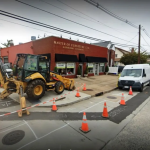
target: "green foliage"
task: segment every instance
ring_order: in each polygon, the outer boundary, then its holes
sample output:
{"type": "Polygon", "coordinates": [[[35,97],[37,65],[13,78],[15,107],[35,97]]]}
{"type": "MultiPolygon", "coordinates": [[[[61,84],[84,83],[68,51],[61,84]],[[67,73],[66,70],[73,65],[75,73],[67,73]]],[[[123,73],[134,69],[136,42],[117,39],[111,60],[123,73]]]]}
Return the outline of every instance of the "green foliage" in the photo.
{"type": "Polygon", "coordinates": [[[88,67],[87,65],[84,73],[87,74],[88,74],[88,67]]]}
{"type": "Polygon", "coordinates": [[[9,45],[14,41],[12,40],[7,40],[7,43],[1,43],[3,46],[7,47],[11,46],[9,45]]]}
{"type": "Polygon", "coordinates": [[[77,75],[81,75],[81,70],[80,66],[78,66],[77,75]]]}
{"type": "MultiPolygon", "coordinates": [[[[136,52],[132,52],[134,53],[125,54],[121,57],[120,62],[124,64],[125,65],[134,64],[138,64],[138,53],[136,52]]],[[[148,56],[146,51],[145,51],[141,53],[140,54],[140,64],[148,63],[147,62],[147,60],[148,56]]]]}
{"type": "Polygon", "coordinates": [[[57,74],[58,70],[56,66],[54,68],[54,72],[56,72],[57,74]]]}
{"type": "Polygon", "coordinates": [[[109,68],[107,64],[105,67],[105,72],[108,72],[109,70],[109,68]]]}

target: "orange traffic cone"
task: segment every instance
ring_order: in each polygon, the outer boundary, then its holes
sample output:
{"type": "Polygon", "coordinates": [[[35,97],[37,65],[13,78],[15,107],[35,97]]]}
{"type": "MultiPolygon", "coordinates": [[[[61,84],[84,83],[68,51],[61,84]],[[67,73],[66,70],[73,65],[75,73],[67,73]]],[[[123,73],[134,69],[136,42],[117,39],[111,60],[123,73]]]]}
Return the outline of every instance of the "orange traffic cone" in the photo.
{"type": "Polygon", "coordinates": [[[83,132],[86,133],[90,131],[92,131],[88,128],[88,124],[85,122],[87,121],[86,117],[86,113],[84,111],[83,116],[83,120],[82,125],[79,129],[83,132]]]}
{"type": "Polygon", "coordinates": [[[79,90],[77,90],[76,97],[81,97],[79,93],[79,90]]]}
{"type": "Polygon", "coordinates": [[[86,84],[84,84],[83,91],[86,91],[86,84]]]}
{"type": "Polygon", "coordinates": [[[132,89],[131,85],[130,87],[129,94],[127,95],[133,95],[132,89]]]}
{"type": "Polygon", "coordinates": [[[55,105],[55,100],[53,100],[52,112],[53,111],[57,111],[58,110],[56,104],[55,105]]]}
{"type": "Polygon", "coordinates": [[[104,106],[102,116],[102,117],[106,118],[110,118],[109,117],[107,109],[106,103],[105,101],[104,106]]]}
{"type": "Polygon", "coordinates": [[[120,105],[126,105],[124,98],[124,94],[122,92],[121,102],[120,100],[120,105]]]}

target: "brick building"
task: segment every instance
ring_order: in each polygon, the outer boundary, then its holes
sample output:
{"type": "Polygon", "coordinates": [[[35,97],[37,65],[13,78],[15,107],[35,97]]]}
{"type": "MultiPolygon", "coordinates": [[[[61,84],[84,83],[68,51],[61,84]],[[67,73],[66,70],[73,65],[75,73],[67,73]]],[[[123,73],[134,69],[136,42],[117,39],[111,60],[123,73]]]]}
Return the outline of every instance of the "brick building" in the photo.
{"type": "MultiPolygon", "coordinates": [[[[46,54],[50,53],[51,55],[51,65],[50,63],[51,70],[54,70],[54,67],[57,66],[59,73],[65,76],[72,78],[76,77],[77,71],[79,65],[82,71],[82,76],[84,76],[84,72],[86,68],[86,66],[88,66],[89,74],[88,73],[89,76],[98,75],[104,74],[104,67],[107,62],[108,56],[108,52],[108,48],[89,44],[62,38],[51,36],[26,43],[1,49],[1,55],[4,61],[8,58],[8,62],[14,63],[17,52],[18,53],[40,54],[46,54]]],[[[112,58],[112,56],[109,56],[110,57],[112,58]]]]}

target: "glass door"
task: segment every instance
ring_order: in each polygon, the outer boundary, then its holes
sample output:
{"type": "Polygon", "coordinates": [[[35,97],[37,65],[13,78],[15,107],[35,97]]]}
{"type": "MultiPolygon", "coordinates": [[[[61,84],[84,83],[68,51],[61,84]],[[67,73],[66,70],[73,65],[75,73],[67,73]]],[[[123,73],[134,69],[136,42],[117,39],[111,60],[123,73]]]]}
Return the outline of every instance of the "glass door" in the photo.
{"type": "Polygon", "coordinates": [[[81,70],[81,75],[83,78],[83,64],[79,64],[79,66],[81,70]]]}
{"type": "Polygon", "coordinates": [[[99,65],[97,64],[95,64],[95,75],[99,75],[99,65]]]}

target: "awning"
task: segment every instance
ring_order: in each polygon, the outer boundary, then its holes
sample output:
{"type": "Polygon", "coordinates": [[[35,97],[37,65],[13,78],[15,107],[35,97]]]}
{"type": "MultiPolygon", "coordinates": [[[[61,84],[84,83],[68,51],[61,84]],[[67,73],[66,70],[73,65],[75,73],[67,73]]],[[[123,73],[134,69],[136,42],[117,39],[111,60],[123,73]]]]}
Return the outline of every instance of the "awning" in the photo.
{"type": "Polygon", "coordinates": [[[60,54],[55,54],[55,62],[78,62],[77,56],[76,55],[72,55],[60,54]]]}
{"type": "Polygon", "coordinates": [[[79,54],[79,62],[87,62],[85,55],[86,54],[79,54]]]}
{"type": "Polygon", "coordinates": [[[88,62],[107,62],[107,59],[102,57],[90,57],[88,56],[86,57],[88,62]]]}

